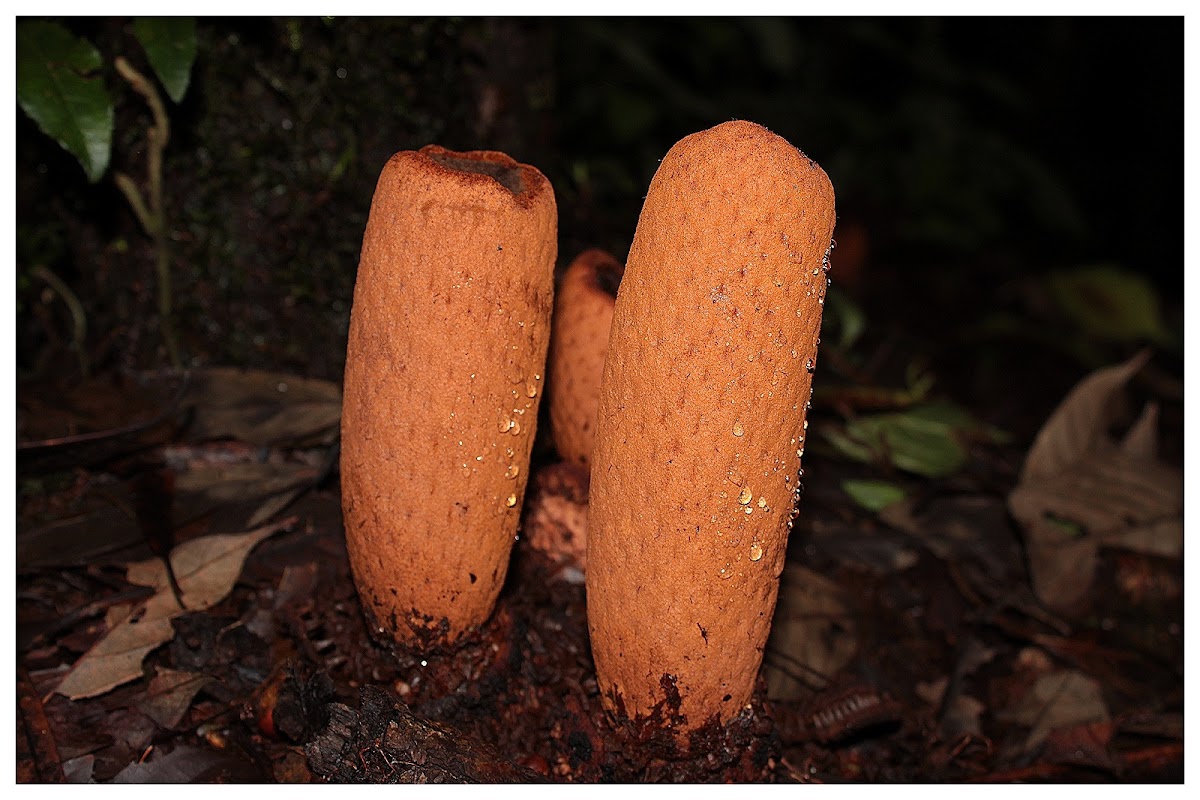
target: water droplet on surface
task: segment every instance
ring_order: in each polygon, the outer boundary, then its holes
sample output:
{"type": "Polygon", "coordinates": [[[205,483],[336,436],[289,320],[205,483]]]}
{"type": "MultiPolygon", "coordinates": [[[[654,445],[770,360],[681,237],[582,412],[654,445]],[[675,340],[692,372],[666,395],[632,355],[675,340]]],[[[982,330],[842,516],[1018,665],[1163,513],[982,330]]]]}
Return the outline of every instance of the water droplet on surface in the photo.
{"type": "Polygon", "coordinates": [[[744,510],[744,512],[748,515],[752,514],[753,512],[753,507],[747,505],[744,510]]]}
{"type": "Polygon", "coordinates": [[[733,436],[740,437],[744,435],[744,428],[740,422],[735,422],[733,426],[732,430],[733,436]]]}
{"type": "Polygon", "coordinates": [[[733,574],[732,564],[726,562],[726,565],[719,570],[718,577],[723,580],[731,578],[733,574]]]}
{"type": "Polygon", "coordinates": [[[765,509],[767,505],[765,497],[760,497],[757,504],[759,508],[763,508],[765,509]]]}
{"type": "Polygon", "coordinates": [[[509,447],[507,447],[505,453],[507,458],[513,458],[514,456],[514,452],[513,448],[509,447]]]}
{"type": "Polygon", "coordinates": [[[517,498],[515,494],[510,494],[506,500],[506,505],[510,508],[515,506],[517,502],[517,498]]]}
{"type": "Polygon", "coordinates": [[[753,495],[751,490],[747,487],[744,487],[738,497],[738,502],[742,505],[748,504],[751,500],[753,495]]]}
{"type": "Polygon", "coordinates": [[[521,427],[519,421],[513,420],[511,427],[511,432],[513,435],[517,435],[521,432],[521,427]]]}
{"type": "Polygon", "coordinates": [[[750,546],[749,557],[751,561],[756,562],[760,560],[763,556],[764,552],[763,548],[756,542],[750,546]]]}
{"type": "Polygon", "coordinates": [[[514,421],[508,418],[500,420],[498,427],[499,432],[504,433],[508,431],[514,425],[514,421]]]}
{"type": "Polygon", "coordinates": [[[806,361],[805,366],[806,370],[811,374],[815,371],[815,360],[809,357],[806,361]]]}
{"type": "Polygon", "coordinates": [[[806,419],[803,424],[803,429],[806,430],[808,429],[808,424],[809,426],[808,420],[806,419]]]}
{"type": "Polygon", "coordinates": [[[526,396],[530,398],[536,397],[538,389],[536,385],[531,382],[526,385],[526,396]]]}
{"type": "Polygon", "coordinates": [[[505,477],[511,479],[516,478],[520,471],[520,467],[515,464],[511,464],[507,469],[505,473],[505,477]]]}

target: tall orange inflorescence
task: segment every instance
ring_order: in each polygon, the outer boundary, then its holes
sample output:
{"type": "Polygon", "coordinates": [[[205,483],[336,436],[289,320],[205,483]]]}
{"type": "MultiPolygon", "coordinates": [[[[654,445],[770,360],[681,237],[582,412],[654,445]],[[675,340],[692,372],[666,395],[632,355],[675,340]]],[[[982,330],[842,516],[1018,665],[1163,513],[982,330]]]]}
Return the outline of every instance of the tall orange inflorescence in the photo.
{"type": "Polygon", "coordinates": [[[484,151],[458,153],[433,146],[392,156],[379,178],[365,232],[350,323],[343,402],[341,472],[347,544],[356,585],[377,634],[422,647],[450,643],[488,618],[504,579],[518,524],[543,385],[552,307],[557,220],[553,190],[543,174],[500,153],[484,151]]]}
{"type": "Polygon", "coordinates": [[[682,139],[665,156],[650,185],[617,297],[600,392],[596,440],[592,460],[586,581],[589,629],[599,681],[610,707],[621,705],[629,715],[644,715],[665,698],[664,676],[679,688],[684,733],[715,718],[726,722],[749,701],[767,639],[797,497],[798,471],[807,436],[806,417],[827,280],[825,270],[835,218],[833,188],[824,170],[781,137],[749,122],[729,122],[682,139]]]}

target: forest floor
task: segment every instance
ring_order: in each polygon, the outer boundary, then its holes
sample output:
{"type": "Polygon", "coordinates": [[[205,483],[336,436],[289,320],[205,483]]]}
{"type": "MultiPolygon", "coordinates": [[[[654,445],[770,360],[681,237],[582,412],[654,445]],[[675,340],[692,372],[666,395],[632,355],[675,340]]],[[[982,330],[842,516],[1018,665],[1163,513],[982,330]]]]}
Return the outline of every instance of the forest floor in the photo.
{"type": "MultiPolygon", "coordinates": [[[[1039,501],[1021,480],[1023,453],[1013,445],[974,440],[960,469],[942,480],[899,480],[912,491],[875,512],[851,501],[844,486],[864,469],[820,447],[806,461],[805,494],[792,538],[772,634],[753,704],[725,729],[710,728],[682,753],[660,729],[671,709],[641,726],[619,721],[603,710],[589,652],[581,571],[550,556],[543,542],[576,534],[587,487],[539,437],[520,539],[495,613],[478,634],[450,653],[407,652],[370,638],[348,569],[336,469],[338,384],[265,372],[210,368],[181,379],[170,373],[98,377],[74,387],[22,386],[18,482],[18,774],[21,781],[557,780],[562,781],[1174,781],[1182,778],[1182,473],[1134,440],[1156,441],[1144,422],[1108,448],[1063,432],[1070,402],[1045,427],[1058,446],[1091,448],[1079,463],[1118,465],[1099,477],[1116,504],[1088,495],[1089,467],[1039,501]],[[1046,547],[1018,522],[1028,502],[1050,504],[1066,520],[1079,502],[1100,509],[1067,539],[1046,547]],[[184,611],[158,556],[171,551],[184,611]]],[[[1134,359],[1119,376],[1104,370],[1072,396],[1093,403],[1117,394],[1145,359],[1134,359]]]]}

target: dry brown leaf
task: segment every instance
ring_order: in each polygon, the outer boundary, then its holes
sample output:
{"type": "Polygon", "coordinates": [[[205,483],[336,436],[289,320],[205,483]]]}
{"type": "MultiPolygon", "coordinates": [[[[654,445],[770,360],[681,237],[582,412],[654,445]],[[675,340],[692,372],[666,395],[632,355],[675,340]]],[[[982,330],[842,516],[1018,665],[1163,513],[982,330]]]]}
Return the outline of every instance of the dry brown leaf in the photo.
{"type": "Polygon", "coordinates": [[[808,696],[812,692],[807,687],[837,673],[851,660],[857,648],[856,627],[837,584],[797,564],[788,563],[783,572],[778,602],[766,651],[764,672],[770,698],[776,700],[793,700],[808,696]]]}
{"type": "Polygon", "coordinates": [[[182,784],[241,783],[258,782],[262,779],[247,762],[238,759],[230,753],[184,744],[180,744],[168,754],[163,755],[161,749],[155,749],[147,760],[131,763],[110,780],[114,784],[182,784]]]}
{"type": "Polygon", "coordinates": [[[1036,520],[1026,529],[1027,551],[1033,588],[1039,600],[1052,609],[1072,609],[1084,596],[1090,587],[1098,561],[1099,543],[1095,538],[1077,536],[1073,531],[1044,520],[1036,520]]]}
{"type": "Polygon", "coordinates": [[[1123,454],[1131,459],[1152,462],[1157,458],[1158,450],[1157,434],[1158,430],[1159,410],[1158,404],[1152,401],[1147,403],[1138,419],[1131,427],[1122,440],[1120,447],[1123,454]]]}
{"type": "Polygon", "coordinates": [[[1150,351],[1144,350],[1122,364],[1097,370],[1072,389],[1038,433],[1024,463],[1020,479],[1021,485],[1057,475],[1090,453],[1104,436],[1111,419],[1111,409],[1114,399],[1133,375],[1144,366],[1150,356],[1150,351]]]}
{"type": "Polygon", "coordinates": [[[199,439],[235,438],[252,444],[300,446],[313,443],[328,444],[336,438],[341,411],[341,389],[335,382],[302,378],[287,374],[227,368],[210,368],[195,374],[185,402],[195,409],[191,431],[199,439]]]}
{"type": "Polygon", "coordinates": [[[173,637],[174,633],[170,620],[181,612],[174,598],[169,591],[158,593],[149,599],[141,610],[122,621],[82,656],[54,690],[72,700],[90,697],[104,693],[126,682],[141,677],[141,661],[152,650],[173,637]]]}
{"type": "Polygon", "coordinates": [[[190,707],[193,699],[200,690],[213,679],[208,676],[198,673],[160,668],[151,680],[146,694],[137,706],[140,711],[164,728],[169,729],[176,726],[190,707]]]}
{"type": "MultiPolygon", "coordinates": [[[[171,563],[182,592],[182,600],[188,611],[204,610],[221,601],[232,588],[250,551],[266,538],[294,524],[298,518],[294,516],[279,522],[242,534],[221,534],[196,538],[176,547],[171,554],[171,563]]],[[[170,588],[165,567],[160,559],[153,558],[129,565],[126,578],[129,582],[169,592],[170,588]]]]}
{"type": "Polygon", "coordinates": [[[1110,716],[1102,696],[1100,684],[1083,673],[1073,670],[1063,670],[1040,676],[1022,699],[1012,706],[996,713],[998,719],[1030,727],[1030,732],[1024,743],[1023,749],[1028,752],[1039,746],[1054,729],[1110,720],[1110,716]]]}
{"type": "Polygon", "coordinates": [[[309,465],[294,463],[267,463],[242,462],[226,464],[210,464],[193,467],[177,474],[175,481],[176,491],[203,495],[207,501],[217,503],[227,503],[252,500],[287,491],[303,484],[316,476],[317,471],[309,465]]]}
{"type": "Polygon", "coordinates": [[[1091,585],[1100,547],[1120,547],[1167,556],[1178,556],[1182,550],[1183,483],[1181,471],[1155,460],[1158,408],[1149,405],[1118,446],[1106,433],[1111,420],[1108,411],[1126,383],[1145,364],[1149,353],[1144,351],[1123,364],[1097,371],[1074,387],[1038,434],[1025,462],[1020,483],[1009,495],[1008,506],[1024,530],[1031,574],[1038,598],[1053,609],[1070,610],[1085,597],[1091,585]]]}
{"type": "MultiPolygon", "coordinates": [[[[84,654],[54,690],[72,700],[95,696],[142,675],[141,663],[145,655],[174,636],[171,620],[185,611],[179,607],[171,590],[164,565],[158,558],[128,565],[127,578],[131,583],[152,587],[158,591],[141,608],[120,621],[106,635],[84,654]]],[[[204,610],[221,601],[231,590],[251,549],[266,538],[294,524],[296,516],[243,534],[207,536],[191,540],[172,550],[171,560],[187,610],[204,610]]]]}

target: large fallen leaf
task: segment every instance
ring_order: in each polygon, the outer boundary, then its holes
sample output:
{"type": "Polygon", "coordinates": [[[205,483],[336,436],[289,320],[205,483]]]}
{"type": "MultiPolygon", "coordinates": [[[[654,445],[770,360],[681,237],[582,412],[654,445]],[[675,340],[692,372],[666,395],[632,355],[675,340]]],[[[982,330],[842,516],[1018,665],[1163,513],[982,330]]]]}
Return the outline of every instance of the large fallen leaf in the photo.
{"type": "Polygon", "coordinates": [[[1121,390],[1149,359],[1150,351],[1141,351],[1127,362],[1098,370],[1083,380],[1070,391],[1039,432],[1026,456],[1020,478],[1020,484],[1028,484],[1039,479],[1054,477],[1089,455],[1106,436],[1106,430],[1112,421],[1114,404],[1121,390]]]}
{"type": "Polygon", "coordinates": [[[856,626],[843,600],[839,585],[797,564],[787,563],[782,576],[778,603],[766,649],[764,670],[770,699],[793,700],[811,695],[811,686],[824,684],[825,679],[835,674],[851,660],[857,648],[856,626]]]}
{"type": "Polygon", "coordinates": [[[1119,547],[1171,557],[1182,554],[1183,481],[1181,471],[1156,460],[1156,408],[1149,405],[1118,446],[1106,433],[1114,420],[1114,407],[1126,383],[1146,362],[1150,354],[1144,351],[1122,364],[1098,370],[1072,389],[1036,437],[1022,469],[1020,483],[1009,495],[1008,506],[1024,530],[1034,589],[1044,604],[1061,611],[1073,608],[1086,594],[1092,582],[1100,546],[1119,547]]]}
{"type": "Polygon", "coordinates": [[[333,382],[277,373],[227,368],[210,368],[194,374],[185,403],[195,409],[191,432],[198,439],[232,438],[258,445],[285,445],[295,447],[330,443],[336,439],[341,411],[341,388],[333,382]]]}
{"type": "Polygon", "coordinates": [[[1013,705],[996,713],[998,719],[1030,727],[1030,732],[1024,743],[1024,749],[1027,753],[1040,745],[1054,729],[1109,720],[1109,712],[1103,700],[1099,683],[1081,672],[1073,670],[1063,670],[1040,676],[1022,699],[1013,705]]]}
{"type": "Polygon", "coordinates": [[[171,639],[175,633],[170,620],[186,611],[204,610],[223,600],[233,588],[249,552],[264,539],[295,524],[297,517],[290,518],[243,534],[207,536],[191,540],[172,550],[171,562],[179,584],[186,609],[180,608],[171,590],[164,565],[157,558],[128,565],[127,578],[131,583],[152,587],[158,590],[141,608],[117,623],[109,633],[84,654],[54,690],[72,700],[95,696],[142,675],[141,662],[150,651],[171,639]]]}
{"type": "Polygon", "coordinates": [[[160,668],[155,676],[150,681],[147,693],[137,706],[139,710],[163,728],[170,729],[176,726],[190,707],[196,694],[214,679],[199,673],[160,668]]]}
{"type": "Polygon", "coordinates": [[[264,523],[289,504],[300,494],[314,485],[320,474],[317,469],[304,463],[286,462],[236,462],[221,463],[190,464],[187,469],[179,473],[175,483],[181,505],[188,517],[195,518],[205,514],[232,512],[243,503],[250,503],[256,510],[246,517],[239,513],[230,526],[254,528],[264,523]]]}
{"type": "Polygon", "coordinates": [[[149,759],[130,764],[111,779],[112,784],[184,784],[241,783],[260,782],[262,777],[249,762],[237,758],[231,753],[182,744],[166,755],[161,755],[161,750],[156,750],[149,759]]]}
{"type": "Polygon", "coordinates": [[[242,462],[240,463],[198,465],[178,474],[175,480],[175,491],[200,494],[209,502],[220,504],[254,500],[287,491],[312,479],[316,474],[316,470],[303,463],[270,463],[242,462]]]}

